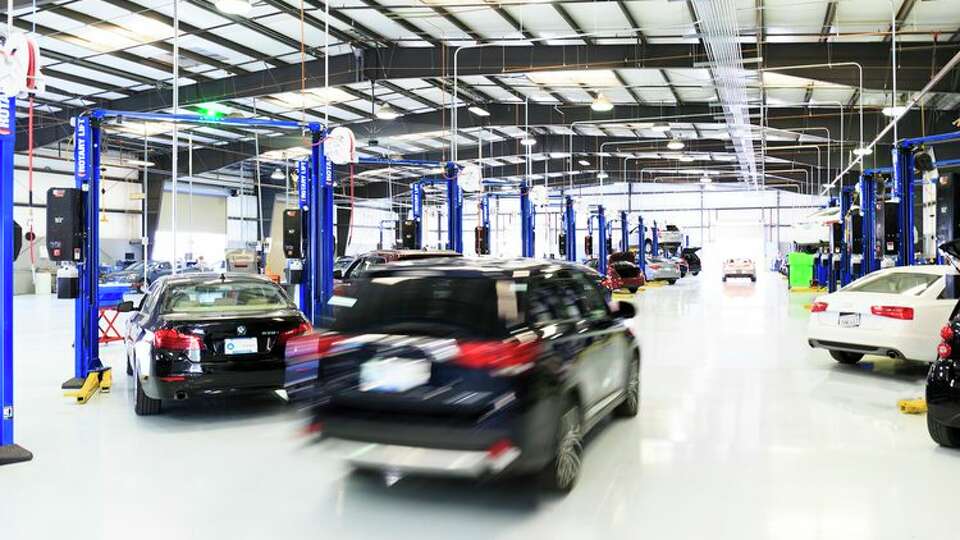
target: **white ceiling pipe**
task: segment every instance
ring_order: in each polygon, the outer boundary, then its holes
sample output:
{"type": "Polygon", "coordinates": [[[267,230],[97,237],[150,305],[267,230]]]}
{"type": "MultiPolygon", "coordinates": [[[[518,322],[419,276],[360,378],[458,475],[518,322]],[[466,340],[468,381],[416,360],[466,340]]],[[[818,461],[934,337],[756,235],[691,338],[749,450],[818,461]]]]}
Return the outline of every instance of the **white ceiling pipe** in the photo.
{"type": "MultiPolygon", "coordinates": [[[[900,120],[904,116],[924,97],[949,73],[960,64],[960,52],[957,52],[934,76],[922,89],[911,98],[901,111],[899,111],[876,137],[865,148],[862,144],[861,147],[872,150],[876,145],[900,120]]],[[[849,163],[847,167],[842,171],[828,184],[821,188],[821,194],[834,187],[843,177],[847,173],[857,165],[862,164],[864,156],[859,155],[849,163]]]]}

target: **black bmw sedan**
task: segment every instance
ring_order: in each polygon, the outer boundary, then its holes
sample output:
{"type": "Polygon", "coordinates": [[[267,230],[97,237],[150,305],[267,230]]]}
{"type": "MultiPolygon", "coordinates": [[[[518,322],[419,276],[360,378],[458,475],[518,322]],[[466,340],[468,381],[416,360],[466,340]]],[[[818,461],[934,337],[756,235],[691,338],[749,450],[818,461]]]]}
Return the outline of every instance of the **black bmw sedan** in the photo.
{"type": "Polygon", "coordinates": [[[288,340],[312,331],[312,327],[278,284],[258,275],[204,273],[163,277],[154,282],[137,309],[128,304],[122,307],[134,312],[129,321],[125,338],[128,374],[133,374],[136,394],[135,411],[139,416],[160,413],[163,400],[181,400],[197,397],[255,391],[275,390],[284,387],[284,349],[288,340]]]}
{"type": "Polygon", "coordinates": [[[477,478],[513,474],[537,474],[545,486],[558,491],[570,491],[580,474],[584,435],[608,415],[635,417],[639,408],[640,348],[625,321],[634,314],[633,305],[624,301],[611,308],[604,299],[604,291],[581,267],[567,263],[524,260],[508,261],[483,258],[435,260],[385,265],[368,272],[347,295],[332,297],[333,317],[330,330],[292,339],[287,345],[287,390],[292,399],[312,400],[315,408],[311,427],[326,447],[358,468],[380,470],[394,479],[407,474],[445,475],[477,478]]]}

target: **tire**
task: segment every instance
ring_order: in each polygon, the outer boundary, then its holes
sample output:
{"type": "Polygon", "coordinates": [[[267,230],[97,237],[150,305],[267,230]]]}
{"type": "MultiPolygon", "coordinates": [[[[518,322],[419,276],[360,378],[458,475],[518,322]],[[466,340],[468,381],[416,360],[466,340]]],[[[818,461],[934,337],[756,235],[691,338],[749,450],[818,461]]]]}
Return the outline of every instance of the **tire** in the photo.
{"type": "Polygon", "coordinates": [[[723,276],[722,281],[725,282],[727,281],[727,276],[723,276]]]}
{"type": "Polygon", "coordinates": [[[849,365],[855,364],[863,358],[863,354],[844,351],[837,351],[831,350],[829,353],[833,359],[842,364],[849,365]]]}
{"type": "Polygon", "coordinates": [[[640,406],[640,378],[639,359],[635,357],[630,360],[630,367],[625,391],[626,397],[625,401],[619,405],[614,409],[613,414],[618,417],[628,418],[637,416],[640,406]]]}
{"type": "Polygon", "coordinates": [[[692,273],[693,276],[698,276],[700,272],[699,271],[695,271],[693,272],[692,273]]]}
{"type": "Polygon", "coordinates": [[[582,436],[582,417],[580,408],[572,398],[566,401],[558,420],[554,457],[541,473],[541,483],[544,488],[552,492],[568,494],[576,484],[581,470],[583,449],[582,436]]]}
{"type": "Polygon", "coordinates": [[[135,405],[135,413],[139,416],[145,416],[156,415],[160,413],[162,404],[161,400],[151,398],[145,394],[139,381],[139,373],[134,374],[135,386],[135,394],[136,398],[135,405]]]}
{"type": "Polygon", "coordinates": [[[960,448],[960,429],[944,425],[934,419],[928,414],[927,419],[928,432],[933,440],[940,446],[947,448],[960,448]]]}
{"type": "Polygon", "coordinates": [[[669,285],[674,285],[677,281],[677,279],[668,279],[667,281],[669,285]]]}
{"type": "Polygon", "coordinates": [[[631,293],[635,293],[638,291],[638,287],[628,287],[628,291],[631,293]]]}
{"type": "Polygon", "coordinates": [[[750,278],[751,282],[756,282],[756,276],[751,276],[750,278]]]}

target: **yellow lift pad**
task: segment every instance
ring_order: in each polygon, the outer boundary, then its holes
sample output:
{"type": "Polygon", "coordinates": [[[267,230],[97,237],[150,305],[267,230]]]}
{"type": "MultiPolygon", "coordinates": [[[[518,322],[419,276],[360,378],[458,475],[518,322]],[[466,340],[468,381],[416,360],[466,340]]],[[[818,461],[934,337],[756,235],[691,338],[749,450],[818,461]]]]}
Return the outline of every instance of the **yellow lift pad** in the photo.
{"type": "Polygon", "coordinates": [[[898,401],[898,408],[901,413],[906,414],[923,414],[927,412],[927,405],[925,399],[921,398],[915,399],[903,399],[898,401]]]}
{"type": "Polygon", "coordinates": [[[81,388],[77,390],[67,391],[63,394],[68,397],[75,397],[78,403],[84,404],[98,392],[109,393],[112,386],[112,368],[106,367],[99,370],[89,372],[81,388]]]}

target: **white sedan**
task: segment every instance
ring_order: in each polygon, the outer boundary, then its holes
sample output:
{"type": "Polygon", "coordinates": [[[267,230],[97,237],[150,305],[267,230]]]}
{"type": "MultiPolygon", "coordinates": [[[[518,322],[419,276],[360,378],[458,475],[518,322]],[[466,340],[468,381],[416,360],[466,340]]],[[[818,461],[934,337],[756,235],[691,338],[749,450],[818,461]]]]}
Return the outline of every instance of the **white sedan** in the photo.
{"type": "Polygon", "coordinates": [[[928,265],[924,266],[894,267],[875,271],[834,293],[818,297],[812,305],[808,329],[808,342],[811,347],[826,349],[836,361],[846,364],[856,363],[866,354],[932,362],[936,359],[940,329],[948,320],[958,300],[944,297],[945,275],[956,275],[956,270],[946,265],[928,265]]]}
{"type": "Polygon", "coordinates": [[[754,261],[748,258],[738,258],[736,259],[727,259],[723,265],[723,281],[726,282],[728,278],[734,277],[747,278],[754,282],[756,281],[756,269],[754,261]]]}

